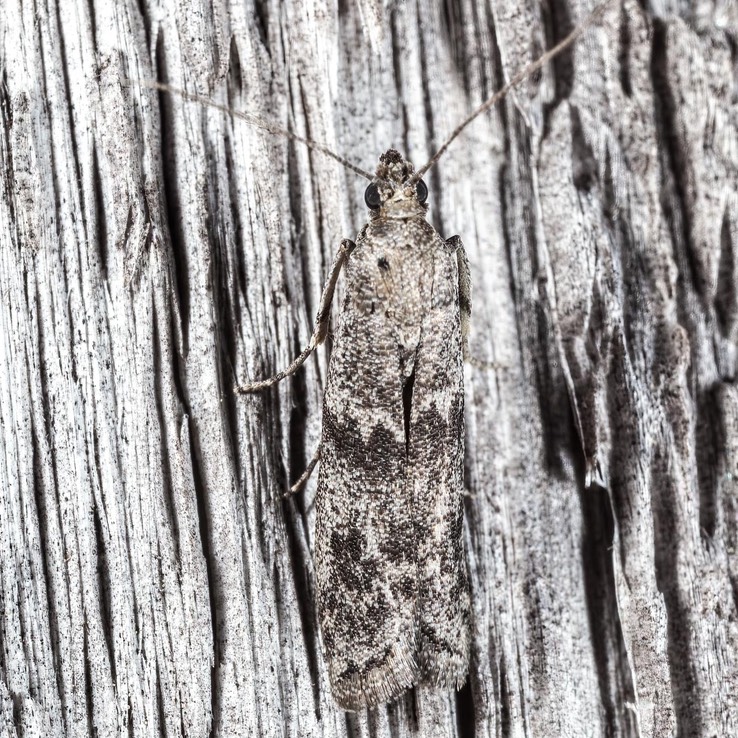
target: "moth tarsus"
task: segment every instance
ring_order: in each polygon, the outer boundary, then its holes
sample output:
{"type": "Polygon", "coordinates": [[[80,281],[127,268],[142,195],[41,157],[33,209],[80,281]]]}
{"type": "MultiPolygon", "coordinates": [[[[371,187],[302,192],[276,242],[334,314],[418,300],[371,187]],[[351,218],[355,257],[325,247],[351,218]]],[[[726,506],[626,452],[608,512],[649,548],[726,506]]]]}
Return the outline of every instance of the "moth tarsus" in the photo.
{"type": "Polygon", "coordinates": [[[312,343],[306,347],[296,359],[284,370],[271,377],[248,384],[235,386],[234,390],[236,394],[251,394],[263,391],[277,384],[284,379],[294,374],[310,356],[316,347],[312,343]]]}

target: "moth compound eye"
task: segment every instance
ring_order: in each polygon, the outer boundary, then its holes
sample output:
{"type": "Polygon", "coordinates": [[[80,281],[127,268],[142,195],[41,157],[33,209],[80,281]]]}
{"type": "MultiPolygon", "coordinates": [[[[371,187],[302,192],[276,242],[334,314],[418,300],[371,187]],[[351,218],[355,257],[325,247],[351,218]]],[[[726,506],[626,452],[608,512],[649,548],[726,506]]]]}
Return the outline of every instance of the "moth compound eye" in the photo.
{"type": "Polygon", "coordinates": [[[365,203],[370,209],[375,210],[379,208],[381,204],[381,199],[378,187],[376,183],[372,182],[365,191],[365,203]]]}
{"type": "Polygon", "coordinates": [[[416,191],[418,202],[422,204],[427,200],[428,190],[426,185],[423,180],[419,180],[416,185],[416,191]]]}

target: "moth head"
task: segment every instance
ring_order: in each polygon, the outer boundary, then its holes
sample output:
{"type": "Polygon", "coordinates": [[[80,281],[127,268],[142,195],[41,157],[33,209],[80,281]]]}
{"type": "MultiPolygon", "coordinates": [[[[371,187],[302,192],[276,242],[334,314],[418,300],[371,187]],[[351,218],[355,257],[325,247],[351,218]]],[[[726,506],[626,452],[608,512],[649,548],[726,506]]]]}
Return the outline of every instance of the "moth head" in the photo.
{"type": "Polygon", "coordinates": [[[426,214],[428,190],[423,180],[412,181],[415,167],[396,150],[390,149],[381,155],[375,177],[365,191],[365,201],[373,217],[406,218],[426,214]]]}

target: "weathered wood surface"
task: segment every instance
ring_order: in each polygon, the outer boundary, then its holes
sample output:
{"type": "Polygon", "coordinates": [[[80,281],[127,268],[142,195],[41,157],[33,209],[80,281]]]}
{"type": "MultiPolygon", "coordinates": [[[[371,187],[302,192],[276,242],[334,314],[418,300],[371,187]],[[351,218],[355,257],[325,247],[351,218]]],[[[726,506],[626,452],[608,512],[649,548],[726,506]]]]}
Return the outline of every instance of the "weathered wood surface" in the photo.
{"type": "Polygon", "coordinates": [[[444,236],[461,233],[471,258],[475,292],[467,392],[467,535],[476,622],[470,684],[457,696],[424,692],[368,715],[347,715],[332,706],[311,602],[312,482],[303,497],[283,503],[279,493],[301,472],[317,444],[327,353],[322,351],[294,381],[260,397],[236,400],[232,385],[282,368],[307,341],[326,269],[342,237],[353,237],[365,218],[362,181],[327,159],[198,105],[125,84],[125,79],[160,79],[268,117],[325,142],[369,170],[391,144],[421,164],[463,115],[580,21],[592,5],[471,0],[319,3],[87,0],[4,0],[0,9],[0,185],[0,736],[672,736],[738,736],[738,390],[735,382],[738,351],[738,10],[735,3],[612,3],[601,26],[466,132],[428,179],[433,222],[444,236]]]}

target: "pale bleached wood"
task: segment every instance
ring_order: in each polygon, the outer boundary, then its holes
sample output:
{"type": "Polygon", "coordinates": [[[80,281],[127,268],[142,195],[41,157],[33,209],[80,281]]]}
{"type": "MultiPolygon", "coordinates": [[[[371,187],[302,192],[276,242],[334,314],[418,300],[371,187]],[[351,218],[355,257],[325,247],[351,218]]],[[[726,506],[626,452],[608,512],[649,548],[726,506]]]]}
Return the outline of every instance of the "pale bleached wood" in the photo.
{"type": "Polygon", "coordinates": [[[6,0],[0,8],[0,184],[0,736],[568,736],[738,735],[738,557],[738,392],[738,109],[736,102],[738,19],[735,5],[611,3],[601,26],[463,134],[428,178],[433,222],[444,236],[462,235],[472,266],[474,305],[467,383],[466,534],[473,594],[475,640],[469,685],[456,696],[423,690],[368,714],[342,714],[331,702],[315,619],[311,564],[314,478],[300,498],[281,500],[317,448],[327,351],[318,351],[296,378],[259,397],[235,398],[232,386],[282,369],[309,339],[325,275],[342,237],[353,237],[365,219],[362,180],[325,158],[216,111],[138,86],[135,80],[156,78],[268,118],[328,144],[367,170],[390,145],[422,164],[463,116],[580,21],[592,6],[467,0],[346,3],[81,1],[62,4],[6,0]]]}

